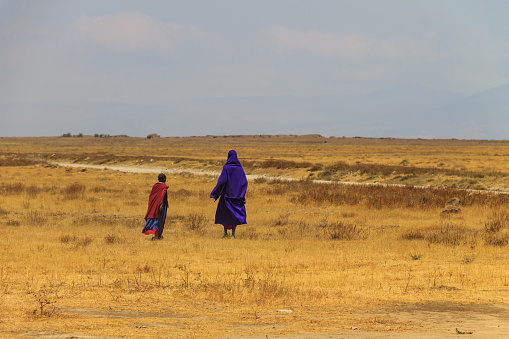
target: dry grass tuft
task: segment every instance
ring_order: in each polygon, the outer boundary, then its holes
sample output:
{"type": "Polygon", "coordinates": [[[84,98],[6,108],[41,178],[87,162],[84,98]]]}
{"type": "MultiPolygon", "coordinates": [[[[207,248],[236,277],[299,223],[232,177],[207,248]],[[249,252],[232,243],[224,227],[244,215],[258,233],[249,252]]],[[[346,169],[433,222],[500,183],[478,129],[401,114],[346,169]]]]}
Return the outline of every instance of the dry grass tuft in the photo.
{"type": "Polygon", "coordinates": [[[69,185],[62,189],[62,193],[63,193],[66,199],[71,199],[69,200],[83,198],[86,188],[83,184],[76,182],[69,185]]]}
{"type": "Polygon", "coordinates": [[[319,227],[323,228],[327,239],[334,240],[357,240],[361,238],[361,230],[358,229],[357,226],[349,223],[346,223],[342,221],[338,221],[330,223],[325,221],[319,224],[319,227]]]}
{"type": "Polygon", "coordinates": [[[495,211],[485,223],[485,228],[486,232],[490,233],[494,233],[499,232],[504,229],[509,229],[509,213],[503,210],[497,210],[499,211],[495,211]]]}
{"type": "Polygon", "coordinates": [[[40,212],[35,210],[30,210],[25,216],[25,220],[27,224],[33,226],[38,226],[43,225],[48,221],[47,217],[40,212]]]}
{"type": "Polygon", "coordinates": [[[406,240],[424,240],[431,244],[442,244],[450,246],[458,246],[464,244],[476,243],[476,239],[481,233],[477,230],[467,228],[464,226],[442,221],[439,225],[415,229],[412,229],[404,233],[401,237],[406,240]]]}
{"type": "Polygon", "coordinates": [[[190,230],[195,231],[202,231],[206,224],[207,218],[203,213],[193,212],[189,214],[188,214],[186,218],[186,224],[190,230]]]}
{"type": "Polygon", "coordinates": [[[108,234],[110,235],[106,235],[104,238],[106,244],[117,244],[122,243],[122,241],[120,237],[114,234],[108,234]]]}
{"type": "Polygon", "coordinates": [[[0,167],[5,167],[9,166],[16,167],[27,166],[31,166],[39,163],[39,162],[32,160],[24,158],[20,158],[15,156],[9,156],[11,157],[0,158],[0,167]]]}

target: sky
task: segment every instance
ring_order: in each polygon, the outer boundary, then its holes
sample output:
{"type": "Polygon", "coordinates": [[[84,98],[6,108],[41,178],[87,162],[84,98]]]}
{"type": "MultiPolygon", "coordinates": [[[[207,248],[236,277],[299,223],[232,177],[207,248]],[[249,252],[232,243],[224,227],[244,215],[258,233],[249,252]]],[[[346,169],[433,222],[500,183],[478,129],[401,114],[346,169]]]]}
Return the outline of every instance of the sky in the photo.
{"type": "Polygon", "coordinates": [[[0,104],[64,101],[142,105],[170,105],[193,99],[268,96],[336,96],[368,93],[403,85],[415,85],[464,94],[471,94],[509,83],[509,1],[429,0],[322,0],[218,1],[196,0],[183,1],[161,0],[46,0],[42,1],[0,0],[0,104]]]}

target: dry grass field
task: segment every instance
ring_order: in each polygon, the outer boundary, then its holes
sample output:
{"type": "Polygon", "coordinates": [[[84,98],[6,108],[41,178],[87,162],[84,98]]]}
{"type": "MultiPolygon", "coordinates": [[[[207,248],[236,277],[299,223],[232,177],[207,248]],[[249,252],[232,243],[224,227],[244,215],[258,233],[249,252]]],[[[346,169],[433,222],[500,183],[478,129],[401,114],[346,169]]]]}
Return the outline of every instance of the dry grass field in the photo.
{"type": "Polygon", "coordinates": [[[509,141],[331,138],[316,136],[216,136],[180,138],[78,137],[0,138],[0,338],[169,338],[403,338],[416,337],[439,338],[471,333],[471,337],[501,338],[509,336],[509,154],[509,141]],[[239,226],[236,239],[222,239],[222,227],[214,224],[215,203],[209,196],[230,148],[236,150],[247,174],[260,176],[249,181],[246,206],[248,225],[239,226]],[[167,172],[170,204],[163,241],[153,241],[141,233],[148,195],[159,171],[167,172]],[[99,166],[95,168],[62,166],[55,162],[99,166]],[[391,184],[387,185],[345,185],[340,182],[391,184]],[[128,166],[131,171],[110,170],[110,166],[128,166]]]}

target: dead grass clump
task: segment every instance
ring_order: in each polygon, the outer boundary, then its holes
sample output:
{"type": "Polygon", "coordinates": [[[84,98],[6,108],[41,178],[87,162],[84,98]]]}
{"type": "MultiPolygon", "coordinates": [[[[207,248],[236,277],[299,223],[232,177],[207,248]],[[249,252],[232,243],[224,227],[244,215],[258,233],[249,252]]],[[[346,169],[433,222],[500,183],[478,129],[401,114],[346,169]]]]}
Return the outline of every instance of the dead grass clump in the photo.
{"type": "Polygon", "coordinates": [[[89,237],[86,237],[80,238],[74,235],[67,234],[59,236],[59,241],[63,244],[74,244],[74,248],[76,249],[80,247],[81,247],[85,248],[93,242],[93,238],[89,237]]]}
{"type": "Polygon", "coordinates": [[[288,213],[284,214],[280,214],[274,223],[275,226],[284,226],[288,224],[289,222],[289,218],[290,214],[288,213]]]}
{"type": "Polygon", "coordinates": [[[84,248],[91,244],[93,241],[94,240],[90,237],[85,237],[83,238],[77,238],[75,242],[76,243],[76,247],[82,247],[84,248]]]}
{"type": "Polygon", "coordinates": [[[106,235],[104,239],[106,244],[117,244],[121,243],[121,238],[114,234],[108,234],[110,235],[106,235]]]}
{"type": "Polygon", "coordinates": [[[361,231],[357,227],[357,226],[352,224],[341,221],[331,222],[325,220],[319,223],[318,227],[323,228],[326,238],[332,240],[355,240],[361,238],[361,231]]]}
{"type": "Polygon", "coordinates": [[[488,221],[485,222],[485,231],[489,233],[494,233],[499,232],[503,229],[505,228],[509,228],[509,213],[505,211],[495,211],[488,221]]]}
{"type": "Polygon", "coordinates": [[[499,211],[495,211],[485,223],[484,230],[485,228],[485,242],[487,245],[498,246],[505,246],[509,244],[509,234],[505,233],[502,233],[504,229],[509,229],[509,213],[500,209],[499,211]]]}
{"type": "Polygon", "coordinates": [[[262,177],[258,177],[251,181],[254,183],[257,184],[262,184],[267,182],[268,180],[267,178],[260,176],[262,177]]]}
{"type": "Polygon", "coordinates": [[[509,205],[509,195],[495,194],[473,194],[466,191],[448,187],[442,188],[428,188],[409,186],[359,185],[331,184],[324,184],[306,180],[299,181],[280,181],[271,188],[265,190],[267,194],[281,195],[289,193],[293,193],[289,201],[307,205],[311,203],[338,205],[363,205],[369,208],[377,209],[388,208],[405,208],[425,210],[443,207],[453,195],[463,202],[463,206],[485,206],[494,208],[509,205]]]}
{"type": "Polygon", "coordinates": [[[59,237],[59,241],[64,244],[67,244],[71,242],[75,242],[77,239],[78,238],[74,235],[73,235],[66,234],[59,237]]]}
{"type": "Polygon", "coordinates": [[[141,273],[149,273],[153,271],[153,268],[148,264],[146,264],[142,266],[138,266],[136,269],[136,272],[141,273]]]}
{"type": "Polygon", "coordinates": [[[489,233],[485,234],[485,244],[493,246],[505,246],[509,244],[509,234],[492,233],[489,233]]]}
{"type": "Polygon", "coordinates": [[[25,216],[26,223],[29,225],[42,225],[46,223],[47,219],[41,212],[37,211],[32,211],[31,209],[25,216]]]}
{"type": "Polygon", "coordinates": [[[314,183],[311,181],[301,181],[299,182],[286,182],[284,187],[279,188],[283,192],[296,192],[291,199],[292,202],[296,202],[304,204],[313,203],[339,205],[356,205],[360,203],[363,195],[356,191],[350,189],[348,185],[332,184],[325,185],[325,184],[314,183]]]}
{"type": "Polygon", "coordinates": [[[248,227],[243,228],[241,234],[242,238],[248,239],[251,240],[257,240],[259,237],[259,235],[255,228],[251,226],[246,226],[248,227]]]}
{"type": "Polygon", "coordinates": [[[86,188],[83,184],[75,182],[75,183],[69,185],[62,189],[62,193],[64,194],[66,198],[71,200],[74,199],[82,198],[86,189],[86,188]]]}
{"type": "Polygon", "coordinates": [[[16,183],[0,185],[0,192],[2,192],[2,194],[13,194],[11,195],[19,194],[23,193],[25,189],[25,185],[23,183],[19,182],[16,183]]]}
{"type": "Polygon", "coordinates": [[[194,194],[190,191],[182,188],[175,191],[168,191],[168,197],[172,199],[180,199],[189,197],[193,195],[194,194]]]}
{"type": "Polygon", "coordinates": [[[478,232],[475,230],[466,228],[466,227],[445,222],[438,225],[417,229],[413,229],[403,234],[401,237],[406,240],[425,240],[432,244],[442,244],[452,246],[456,246],[473,242],[475,242],[478,232]]]}
{"type": "Polygon", "coordinates": [[[0,158],[0,167],[9,166],[15,167],[20,166],[30,166],[36,164],[37,164],[37,162],[33,160],[23,158],[19,158],[14,156],[10,157],[4,158],[0,158]]]}
{"type": "Polygon", "coordinates": [[[484,173],[470,171],[466,171],[463,169],[452,169],[429,167],[422,167],[406,166],[410,163],[406,158],[397,165],[372,164],[356,163],[350,165],[343,161],[340,161],[324,168],[324,172],[327,171],[331,177],[337,174],[354,173],[358,173],[362,175],[379,176],[385,176],[396,175],[399,179],[404,180],[413,176],[432,175],[440,174],[450,176],[456,176],[470,178],[483,178],[486,176],[504,176],[505,174],[501,172],[490,172],[484,173]]]}
{"type": "Polygon", "coordinates": [[[127,217],[125,221],[125,225],[129,228],[136,228],[140,227],[141,226],[139,225],[144,223],[144,220],[139,217],[127,217]]]}
{"type": "Polygon", "coordinates": [[[9,214],[9,212],[1,207],[0,208],[0,215],[5,215],[9,214]]]}
{"type": "Polygon", "coordinates": [[[186,223],[189,229],[193,231],[198,231],[202,230],[205,226],[207,218],[206,217],[203,213],[194,212],[189,214],[188,214],[186,219],[186,223]]]}
{"type": "Polygon", "coordinates": [[[289,160],[271,159],[262,162],[242,161],[243,168],[249,169],[255,167],[260,167],[265,169],[269,168],[284,169],[309,168],[313,167],[313,164],[308,162],[297,162],[289,160]]]}
{"type": "Polygon", "coordinates": [[[91,189],[91,192],[97,193],[102,192],[110,192],[116,193],[120,191],[120,190],[113,188],[109,187],[102,185],[104,186],[95,186],[95,187],[91,189]]]}
{"type": "Polygon", "coordinates": [[[323,165],[321,164],[315,164],[309,168],[308,171],[313,172],[315,172],[323,169],[323,165]]]}
{"type": "Polygon", "coordinates": [[[20,224],[20,221],[14,220],[8,220],[6,223],[7,226],[11,226],[15,227],[20,226],[21,222],[20,224]]]}

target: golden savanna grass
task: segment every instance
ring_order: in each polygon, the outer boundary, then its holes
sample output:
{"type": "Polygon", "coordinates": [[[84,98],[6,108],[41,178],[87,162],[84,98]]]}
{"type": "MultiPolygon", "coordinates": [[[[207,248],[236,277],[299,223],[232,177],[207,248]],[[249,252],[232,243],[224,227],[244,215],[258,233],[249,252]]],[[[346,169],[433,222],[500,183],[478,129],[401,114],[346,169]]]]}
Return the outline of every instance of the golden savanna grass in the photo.
{"type": "Polygon", "coordinates": [[[317,136],[220,136],[146,139],[121,137],[120,138],[0,138],[0,228],[2,238],[0,272],[0,337],[17,337],[29,332],[67,336],[164,337],[170,334],[186,337],[219,337],[250,333],[254,335],[292,334],[299,331],[322,332],[359,326],[367,330],[400,331],[415,330],[415,324],[384,317],[363,317],[360,310],[437,301],[464,303],[509,302],[509,214],[507,210],[509,195],[499,193],[509,188],[509,142],[464,140],[413,140],[346,138],[324,138],[317,136]],[[195,170],[219,173],[229,149],[236,149],[247,174],[267,175],[250,181],[247,196],[248,225],[239,226],[236,239],[221,239],[222,227],[214,224],[215,203],[209,197],[217,176],[196,174],[195,170]],[[167,171],[170,206],[163,240],[154,242],[141,233],[149,192],[158,174],[129,173],[102,169],[83,169],[54,166],[51,162],[136,166],[167,171]],[[452,197],[460,199],[459,213],[442,213],[452,197]],[[338,181],[401,184],[396,186],[341,185],[338,181]],[[292,181],[271,178],[280,176],[303,180],[292,181]],[[171,171],[178,168],[185,171],[176,175],[171,171]]]}

